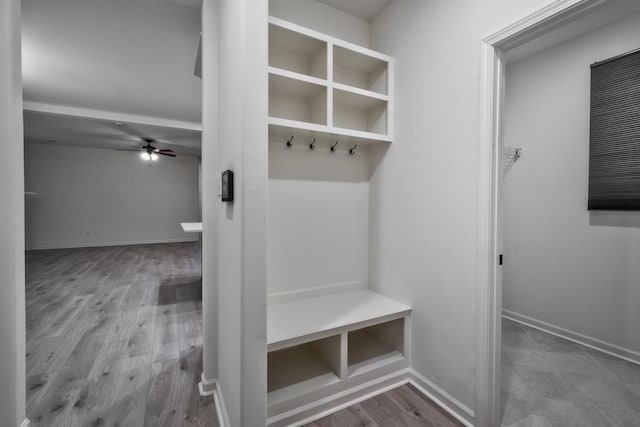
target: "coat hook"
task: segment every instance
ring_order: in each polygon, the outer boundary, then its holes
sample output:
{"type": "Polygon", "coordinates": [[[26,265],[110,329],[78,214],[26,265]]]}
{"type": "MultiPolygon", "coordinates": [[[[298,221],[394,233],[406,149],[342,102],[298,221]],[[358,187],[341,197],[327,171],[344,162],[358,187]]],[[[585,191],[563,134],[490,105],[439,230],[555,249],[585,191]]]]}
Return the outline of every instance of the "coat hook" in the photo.
{"type": "Polygon", "coordinates": [[[292,135],[288,141],[286,141],[286,146],[287,148],[291,148],[292,146],[292,141],[294,137],[292,135]]]}
{"type": "Polygon", "coordinates": [[[309,146],[310,150],[315,150],[315,148],[316,138],[314,138],[312,142],[309,146]]]}
{"type": "Polygon", "coordinates": [[[355,145],[349,150],[349,154],[353,156],[354,154],[355,156],[355,149],[357,148],[357,144],[355,145]]]}
{"type": "Polygon", "coordinates": [[[331,153],[336,152],[337,148],[336,148],[338,144],[338,141],[336,141],[335,144],[333,144],[330,148],[331,153]]]}

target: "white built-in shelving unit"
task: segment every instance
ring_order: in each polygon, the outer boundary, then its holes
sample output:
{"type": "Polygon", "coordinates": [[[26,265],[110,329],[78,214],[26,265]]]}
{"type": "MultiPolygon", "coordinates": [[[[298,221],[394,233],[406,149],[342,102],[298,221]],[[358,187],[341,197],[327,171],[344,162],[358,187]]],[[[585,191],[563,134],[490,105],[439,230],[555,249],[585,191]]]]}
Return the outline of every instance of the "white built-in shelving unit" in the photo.
{"type": "MultiPolygon", "coordinates": [[[[325,190],[315,194],[328,202],[324,208],[342,199],[341,207],[334,209],[350,218],[337,218],[338,225],[348,223],[358,229],[358,221],[365,224],[364,231],[349,234],[346,247],[365,236],[361,251],[335,251],[350,256],[356,264],[366,259],[366,216],[361,213],[368,208],[368,196],[358,191],[360,177],[354,185],[353,176],[341,169],[337,176],[350,176],[344,183],[334,175],[324,175],[337,198],[327,196],[326,188],[306,181],[309,175],[297,176],[303,168],[289,165],[296,157],[294,151],[284,161],[279,154],[291,137],[305,141],[307,146],[312,140],[324,148],[315,151],[317,163],[312,166],[306,159],[305,166],[332,173],[336,173],[338,157],[324,158],[320,151],[329,152],[326,146],[341,143],[342,148],[392,142],[392,98],[391,81],[393,62],[390,57],[271,16],[269,24],[269,141],[282,144],[271,153],[281,161],[272,163],[288,170],[287,180],[273,184],[277,195],[284,191],[300,191],[301,186],[325,190]],[[351,194],[357,202],[344,201],[343,194],[351,194]],[[350,193],[341,193],[340,185],[348,188],[350,193]]],[[[310,294],[290,283],[286,295],[299,295],[293,298],[274,299],[267,308],[268,373],[267,384],[268,424],[274,426],[294,424],[324,405],[381,383],[381,378],[396,376],[408,367],[408,326],[411,307],[367,289],[363,279],[355,289],[329,283],[328,290],[310,294]]],[[[269,238],[284,241],[294,259],[289,267],[303,280],[307,273],[301,265],[311,269],[309,275],[317,274],[316,267],[296,257],[288,236],[303,218],[292,217],[291,228],[277,229],[269,238]]],[[[336,218],[326,214],[315,222],[316,233],[304,233],[305,247],[327,248],[327,236],[336,234],[323,233],[323,227],[330,227],[327,217],[336,218]]],[[[270,221],[280,214],[289,218],[289,209],[306,212],[293,202],[286,211],[274,208],[270,221]]],[[[290,278],[287,265],[278,264],[279,278],[290,278]]],[[[346,167],[360,168],[357,158],[346,167]]],[[[279,175],[279,171],[271,170],[270,174],[279,175]]],[[[335,254],[327,258],[335,261],[335,254]]]]}
{"type": "Polygon", "coordinates": [[[269,28],[269,126],[271,138],[287,138],[291,136],[312,136],[318,140],[354,142],[358,144],[388,142],[392,141],[392,97],[390,81],[393,68],[393,59],[385,55],[300,26],[271,16],[269,28]]]}

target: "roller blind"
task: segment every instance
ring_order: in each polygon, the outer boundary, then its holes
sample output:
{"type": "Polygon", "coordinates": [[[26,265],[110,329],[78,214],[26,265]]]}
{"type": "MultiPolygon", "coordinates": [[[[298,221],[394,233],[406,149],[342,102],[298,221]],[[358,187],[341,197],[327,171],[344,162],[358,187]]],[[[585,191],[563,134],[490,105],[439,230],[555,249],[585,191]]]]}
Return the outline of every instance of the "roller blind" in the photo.
{"type": "Polygon", "coordinates": [[[588,210],[640,210],[640,49],[632,52],[591,65],[590,145],[588,210]]]}

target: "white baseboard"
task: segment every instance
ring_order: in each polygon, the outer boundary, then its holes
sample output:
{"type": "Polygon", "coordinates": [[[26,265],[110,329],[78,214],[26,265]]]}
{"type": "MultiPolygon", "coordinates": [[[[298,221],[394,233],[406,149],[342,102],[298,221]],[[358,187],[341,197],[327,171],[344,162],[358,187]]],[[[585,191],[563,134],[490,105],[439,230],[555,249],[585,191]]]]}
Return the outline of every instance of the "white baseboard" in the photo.
{"type": "Polygon", "coordinates": [[[198,385],[200,396],[211,396],[215,393],[218,381],[214,378],[215,379],[207,379],[203,372],[201,375],[201,381],[198,385]]]}
{"type": "MultiPolygon", "coordinates": [[[[324,402],[314,402],[315,410],[313,414],[303,419],[299,419],[293,422],[285,422],[286,425],[295,426],[305,425],[375,396],[409,383],[414,386],[417,390],[467,427],[474,427],[474,411],[469,408],[412,369],[407,369],[345,391],[337,395],[332,396],[324,402]]],[[[295,414],[291,413],[276,417],[268,420],[268,425],[279,425],[295,414]]],[[[301,408],[303,413],[306,408],[301,408]]]]}
{"type": "Polygon", "coordinates": [[[225,403],[222,391],[219,382],[213,395],[217,413],[219,426],[222,427],[230,427],[231,425],[225,403]]]}
{"type": "Polygon", "coordinates": [[[207,379],[202,372],[201,377],[201,381],[198,385],[200,396],[213,396],[218,422],[220,427],[230,427],[230,424],[226,407],[219,382],[217,379],[207,379]]]}
{"type": "Polygon", "coordinates": [[[28,426],[30,422],[29,419],[25,418],[25,420],[21,423],[20,427],[26,427],[28,426]]]}
{"type": "Polygon", "coordinates": [[[390,374],[369,382],[348,389],[300,408],[294,410],[271,418],[267,420],[267,425],[284,426],[293,427],[307,424],[373,397],[408,383],[409,381],[409,372],[407,368],[403,370],[390,374]]]}
{"type": "Polygon", "coordinates": [[[198,241],[198,238],[188,237],[183,238],[151,240],[115,242],[99,242],[77,243],[67,244],[45,245],[38,245],[26,248],[27,251],[36,250],[66,249],[97,247],[119,246],[151,244],[172,243],[191,242],[198,241]]]}
{"type": "Polygon", "coordinates": [[[413,369],[410,369],[410,384],[452,416],[468,427],[474,427],[474,411],[472,410],[413,369]]]}
{"type": "Polygon", "coordinates": [[[582,334],[560,327],[523,315],[508,310],[502,309],[502,317],[542,331],[596,350],[619,358],[640,365],[640,353],[635,351],[582,334]]]}
{"type": "Polygon", "coordinates": [[[276,304],[323,296],[327,295],[356,290],[363,289],[367,286],[358,281],[353,282],[349,282],[326,285],[304,289],[298,289],[290,291],[272,293],[268,295],[268,304],[276,304]]]}

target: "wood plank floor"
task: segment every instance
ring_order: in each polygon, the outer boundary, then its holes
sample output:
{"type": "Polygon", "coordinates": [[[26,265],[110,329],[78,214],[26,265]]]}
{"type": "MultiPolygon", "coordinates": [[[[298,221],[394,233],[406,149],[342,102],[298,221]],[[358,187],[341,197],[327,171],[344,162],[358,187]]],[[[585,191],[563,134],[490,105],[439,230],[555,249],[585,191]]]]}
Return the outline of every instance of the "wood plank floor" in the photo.
{"type": "Polygon", "coordinates": [[[311,423],[306,427],[354,427],[358,426],[381,427],[420,427],[424,426],[437,427],[457,427],[463,425],[441,409],[410,385],[405,385],[357,404],[311,423]]]}
{"type": "Polygon", "coordinates": [[[27,414],[32,426],[218,426],[213,399],[200,397],[197,388],[201,371],[202,356],[200,262],[199,243],[183,243],[34,251],[26,252],[27,345],[27,414]]]}
{"type": "MultiPolygon", "coordinates": [[[[218,426],[213,399],[200,397],[197,390],[202,362],[202,346],[200,259],[198,242],[56,250],[30,251],[26,255],[27,347],[27,414],[32,426],[116,426],[125,427],[218,426]]],[[[461,425],[410,386],[404,386],[350,407],[310,424],[309,427],[394,426],[432,426],[445,427],[461,425]]]]}

